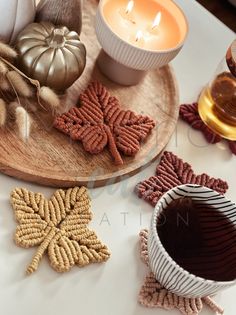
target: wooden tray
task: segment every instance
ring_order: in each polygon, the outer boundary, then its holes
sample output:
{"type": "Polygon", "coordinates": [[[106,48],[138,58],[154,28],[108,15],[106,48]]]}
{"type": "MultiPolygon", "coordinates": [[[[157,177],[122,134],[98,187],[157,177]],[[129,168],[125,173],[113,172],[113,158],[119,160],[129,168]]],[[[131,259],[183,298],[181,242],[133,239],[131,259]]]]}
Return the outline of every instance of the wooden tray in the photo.
{"type": "Polygon", "coordinates": [[[51,118],[39,116],[34,118],[34,125],[30,139],[27,144],[19,140],[12,128],[5,129],[0,131],[0,171],[10,176],[48,186],[67,187],[78,185],[88,185],[95,187],[113,183],[136,173],[151,163],[159,154],[167,144],[175,128],[178,115],[178,90],[174,75],[170,66],[166,66],[156,71],[150,72],[142,83],[134,87],[124,87],[116,85],[104,77],[97,68],[95,62],[100,50],[94,30],[94,20],[97,4],[96,0],[84,1],[84,10],[83,31],[80,39],[86,44],[88,54],[86,70],[83,75],[68,91],[65,103],[65,111],[69,107],[76,104],[80,93],[91,80],[99,80],[108,88],[111,93],[118,97],[126,109],[131,109],[138,113],[147,114],[157,121],[157,126],[142,146],[140,151],[135,158],[124,157],[124,165],[120,167],[114,165],[110,154],[107,149],[101,154],[95,156],[85,152],[81,144],[70,140],[67,136],[52,128],[52,122],[51,118]]]}

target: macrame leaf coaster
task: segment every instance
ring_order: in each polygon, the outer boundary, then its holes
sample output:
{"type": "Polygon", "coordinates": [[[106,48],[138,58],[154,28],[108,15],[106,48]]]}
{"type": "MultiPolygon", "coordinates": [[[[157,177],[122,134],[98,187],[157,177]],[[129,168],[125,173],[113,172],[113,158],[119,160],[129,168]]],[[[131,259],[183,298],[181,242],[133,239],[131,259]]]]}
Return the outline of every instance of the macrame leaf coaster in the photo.
{"type": "Polygon", "coordinates": [[[86,90],[80,96],[80,107],[72,107],[69,112],[57,117],[54,123],[54,127],[71,137],[74,140],[81,141],[85,150],[92,154],[98,154],[102,152],[107,145],[116,165],[124,164],[120,152],[128,156],[133,156],[139,151],[141,142],[145,140],[155,125],[154,121],[147,116],[137,115],[133,112],[129,110],[122,110],[119,101],[115,97],[111,96],[104,86],[98,82],[95,82],[90,84],[86,90]]]}
{"type": "MultiPolygon", "coordinates": [[[[214,302],[211,297],[201,298],[187,298],[181,297],[175,294],[170,292],[163,287],[161,285],[155,278],[153,273],[149,272],[145,279],[140,291],[139,295],[138,300],[140,304],[146,307],[153,308],[162,308],[168,310],[177,309],[184,315],[198,315],[202,310],[204,304],[210,308],[214,313],[218,314],[222,314],[224,313],[223,309],[214,302]]],[[[147,243],[148,241],[148,230],[142,230],[140,233],[140,256],[142,261],[149,267],[148,251],[148,247],[147,243]]]]}
{"type": "Polygon", "coordinates": [[[185,162],[172,153],[165,151],[162,156],[160,163],[157,167],[156,171],[156,175],[140,183],[136,186],[135,190],[139,197],[150,203],[153,206],[155,206],[160,197],[166,192],[172,188],[178,185],[187,184],[195,184],[205,186],[214,190],[222,194],[226,192],[228,188],[228,183],[220,179],[215,179],[204,173],[200,175],[196,175],[193,170],[190,164],[185,162]]]}
{"type": "Polygon", "coordinates": [[[13,191],[11,195],[11,203],[14,210],[16,219],[19,223],[15,233],[15,241],[18,246],[25,248],[38,246],[35,254],[30,264],[27,269],[27,273],[30,274],[37,270],[40,262],[44,254],[48,255],[52,267],[58,272],[64,272],[68,271],[75,265],[82,267],[91,263],[98,263],[105,262],[110,256],[109,250],[98,238],[96,234],[87,227],[92,218],[92,214],[90,210],[90,200],[86,188],[82,187],[80,188],[77,187],[65,190],[57,190],[50,200],[45,199],[43,195],[39,193],[34,193],[22,188],[18,188],[13,191]]]}
{"type": "MultiPolygon", "coordinates": [[[[223,140],[223,138],[219,135],[215,133],[209,128],[205,125],[203,121],[202,121],[198,111],[198,103],[194,103],[192,104],[184,104],[180,106],[180,110],[179,113],[181,118],[186,122],[193,128],[202,132],[204,136],[208,143],[215,144],[223,140]]],[[[236,155],[236,142],[234,141],[227,140],[230,149],[233,154],[236,155]]]]}

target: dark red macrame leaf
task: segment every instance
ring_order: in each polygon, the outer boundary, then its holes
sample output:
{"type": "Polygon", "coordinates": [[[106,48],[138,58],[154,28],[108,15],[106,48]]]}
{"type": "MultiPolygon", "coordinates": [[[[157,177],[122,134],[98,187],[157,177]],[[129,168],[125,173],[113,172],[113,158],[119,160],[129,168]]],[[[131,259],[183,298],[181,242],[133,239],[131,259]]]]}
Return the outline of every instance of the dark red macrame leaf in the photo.
{"type": "Polygon", "coordinates": [[[195,184],[205,186],[214,190],[222,194],[226,192],[228,188],[228,183],[220,179],[216,179],[204,173],[199,175],[195,174],[190,164],[182,160],[172,153],[165,151],[162,156],[160,163],[157,167],[155,176],[153,176],[137,185],[135,190],[139,197],[150,203],[154,207],[158,201],[163,194],[172,188],[178,185],[187,184],[195,184]]]}
{"type": "Polygon", "coordinates": [[[194,103],[189,105],[187,104],[181,105],[180,108],[180,117],[186,122],[193,128],[202,132],[206,139],[209,143],[214,144],[220,142],[222,139],[222,137],[214,133],[211,129],[207,127],[201,119],[198,112],[198,103],[194,103]]]}
{"type": "Polygon", "coordinates": [[[231,151],[235,156],[236,154],[236,141],[228,141],[229,147],[231,151]]]}

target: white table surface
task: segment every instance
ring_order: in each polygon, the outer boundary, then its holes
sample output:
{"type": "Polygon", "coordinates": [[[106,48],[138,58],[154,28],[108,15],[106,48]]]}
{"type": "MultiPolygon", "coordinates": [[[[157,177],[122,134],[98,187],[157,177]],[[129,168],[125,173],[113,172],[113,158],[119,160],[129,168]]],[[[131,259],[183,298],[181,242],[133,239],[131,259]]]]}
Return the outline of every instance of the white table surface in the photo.
{"type": "MultiPolygon", "coordinates": [[[[13,241],[13,235],[16,225],[9,202],[9,193],[17,186],[43,192],[48,198],[54,190],[41,187],[16,180],[0,174],[0,315],[48,315],[55,314],[122,315],[167,314],[165,310],[147,309],[137,304],[137,296],[147,271],[146,267],[140,262],[138,247],[138,234],[141,229],[149,226],[152,211],[152,207],[137,198],[133,191],[135,184],[153,174],[157,161],[148,168],[134,177],[115,185],[90,191],[94,216],[91,227],[95,229],[100,238],[108,245],[112,253],[110,260],[106,263],[101,265],[91,265],[83,269],[75,267],[68,273],[61,275],[53,271],[49,265],[48,260],[44,257],[37,272],[29,277],[25,276],[24,271],[26,266],[30,262],[35,249],[23,249],[16,247],[13,241]],[[109,222],[101,222],[104,218],[104,214],[109,222]]],[[[174,60],[173,64],[179,84],[181,102],[191,102],[196,100],[199,92],[203,86],[208,80],[231,42],[235,38],[235,34],[228,29],[193,0],[178,0],[177,2],[184,10],[188,18],[190,26],[190,32],[187,42],[179,56],[174,60]]],[[[192,130],[183,122],[179,122],[175,133],[167,148],[192,164],[196,172],[206,172],[212,176],[224,178],[228,181],[230,188],[226,196],[235,201],[236,158],[231,155],[228,149],[224,144],[212,145],[207,144],[200,133],[192,130]]],[[[225,308],[225,315],[235,315],[235,305],[236,287],[221,293],[216,297],[216,301],[225,308]]],[[[202,315],[212,314],[209,310],[204,309],[202,315]]],[[[171,311],[169,314],[178,315],[179,311],[171,311]]]]}

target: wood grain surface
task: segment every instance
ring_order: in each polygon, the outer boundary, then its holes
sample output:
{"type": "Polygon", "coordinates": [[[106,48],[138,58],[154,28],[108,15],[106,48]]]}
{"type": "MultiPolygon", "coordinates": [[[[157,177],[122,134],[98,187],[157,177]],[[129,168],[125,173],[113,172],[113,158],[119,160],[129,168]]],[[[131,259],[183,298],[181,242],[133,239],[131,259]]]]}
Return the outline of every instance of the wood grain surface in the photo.
{"type": "Polygon", "coordinates": [[[150,72],[138,86],[128,87],[119,86],[111,82],[101,74],[96,65],[96,59],[100,51],[100,47],[97,41],[94,29],[94,20],[97,4],[96,0],[84,1],[83,18],[83,27],[81,38],[87,49],[87,64],[85,72],[79,80],[69,89],[64,97],[64,106],[65,112],[71,106],[77,104],[79,95],[91,80],[98,80],[107,87],[110,93],[118,97],[124,109],[131,109],[139,114],[146,114],[150,116],[156,121],[157,125],[145,143],[142,143],[141,149],[135,157],[124,157],[124,165],[118,167],[114,165],[110,153],[106,150],[98,155],[91,155],[85,152],[81,144],[72,140],[52,127],[52,118],[45,114],[41,113],[34,114],[33,129],[29,140],[26,144],[19,139],[12,126],[0,131],[0,171],[8,175],[28,181],[48,186],[59,187],[70,187],[78,185],[87,185],[94,187],[111,184],[136,173],[151,163],[165,147],[175,129],[178,113],[178,90],[174,75],[170,66],[166,66],[158,70],[150,72]]]}

